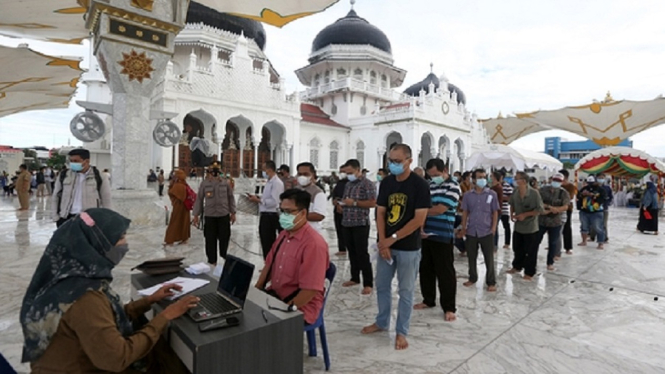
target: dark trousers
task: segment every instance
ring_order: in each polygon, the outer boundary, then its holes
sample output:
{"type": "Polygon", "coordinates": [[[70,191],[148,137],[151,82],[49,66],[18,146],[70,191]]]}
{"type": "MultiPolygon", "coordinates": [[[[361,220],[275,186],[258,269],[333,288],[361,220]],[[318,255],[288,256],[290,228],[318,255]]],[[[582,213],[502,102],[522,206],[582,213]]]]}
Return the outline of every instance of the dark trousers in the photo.
{"type": "Polygon", "coordinates": [[[282,231],[282,229],[279,223],[279,217],[277,213],[261,213],[259,223],[259,232],[260,240],[262,248],[262,253],[265,260],[269,252],[277,237],[278,233],[282,231]]]}
{"type": "Polygon", "coordinates": [[[373,273],[368,250],[368,241],[370,226],[347,227],[343,227],[343,235],[346,245],[350,262],[351,274],[351,281],[360,283],[360,276],[362,272],[362,283],[364,287],[373,287],[373,273]]]}
{"type": "Polygon", "coordinates": [[[56,227],[59,228],[61,226],[66,222],[72,218],[76,216],[71,214],[66,218],[59,218],[59,219],[56,223],[56,227]]]}
{"type": "Polygon", "coordinates": [[[550,227],[540,226],[539,236],[538,241],[538,247],[542,242],[545,234],[549,235],[548,236],[548,244],[547,265],[554,265],[554,258],[558,253],[559,244],[559,240],[561,240],[561,234],[562,226],[550,227]]]}
{"type": "Polygon", "coordinates": [[[343,235],[344,231],[343,229],[342,222],[343,214],[340,214],[335,212],[334,215],[334,224],[337,237],[338,249],[339,252],[346,252],[347,250],[345,241],[343,235]]]}
{"type": "Polygon", "coordinates": [[[563,226],[563,246],[566,251],[572,250],[573,246],[572,225],[572,210],[568,210],[566,213],[567,217],[566,223],[563,226]]]}
{"type": "Polygon", "coordinates": [[[456,273],[454,265],[454,247],[452,243],[445,243],[424,239],[422,242],[422,255],[420,263],[420,284],[423,297],[423,303],[431,307],[436,306],[436,289],[437,281],[440,295],[440,302],[444,312],[456,312],[456,273]]]}
{"type": "MultiPolygon", "coordinates": [[[[510,219],[509,215],[501,215],[500,219],[502,226],[503,224],[504,232],[504,243],[506,246],[510,246],[511,242],[511,232],[510,219]]],[[[497,231],[497,240],[498,238],[498,229],[497,231]]],[[[497,244],[498,246],[498,241],[497,244]]]]}
{"type": "MultiPolygon", "coordinates": [[[[464,238],[459,238],[455,237],[454,242],[454,247],[458,249],[461,253],[465,253],[466,251],[466,247],[464,238]]],[[[461,225],[462,218],[460,215],[456,215],[454,226],[457,228],[461,225]]]]}
{"type": "Polygon", "coordinates": [[[206,216],[204,219],[204,231],[206,255],[209,263],[212,264],[217,264],[217,247],[219,242],[219,254],[222,258],[226,259],[231,233],[230,215],[219,217],[210,217],[206,216]]]}
{"type": "Polygon", "coordinates": [[[513,235],[513,245],[514,259],[511,266],[515,269],[520,270],[524,269],[526,276],[534,276],[536,272],[538,248],[539,246],[539,232],[529,233],[531,234],[525,234],[514,232],[513,235]]]}
{"type": "Polygon", "coordinates": [[[466,236],[466,248],[469,264],[469,281],[474,283],[478,281],[477,267],[478,247],[480,246],[484,258],[486,269],[486,285],[491,286],[496,285],[494,257],[493,236],[491,233],[483,237],[466,236]]]}
{"type": "Polygon", "coordinates": [[[158,193],[159,191],[159,196],[163,196],[164,185],[162,183],[160,186],[159,184],[158,193]]]}

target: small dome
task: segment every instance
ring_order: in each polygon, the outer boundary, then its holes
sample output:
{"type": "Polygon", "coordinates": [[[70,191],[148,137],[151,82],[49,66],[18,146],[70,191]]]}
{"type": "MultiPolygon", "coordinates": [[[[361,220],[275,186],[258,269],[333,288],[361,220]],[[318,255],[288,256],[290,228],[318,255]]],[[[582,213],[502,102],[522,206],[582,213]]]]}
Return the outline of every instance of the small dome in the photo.
{"type": "Polygon", "coordinates": [[[242,33],[246,37],[254,40],[261,50],[264,50],[266,43],[266,33],[264,27],[260,22],[245,18],[232,15],[226,13],[222,13],[192,1],[189,6],[186,22],[191,24],[200,23],[236,34],[240,35],[242,33]]]}
{"type": "MultiPolygon", "coordinates": [[[[407,88],[404,93],[410,96],[419,96],[421,90],[424,90],[426,93],[429,92],[429,87],[430,83],[433,83],[436,91],[440,86],[440,81],[438,77],[432,73],[431,73],[422,81],[414,84],[407,88]]],[[[462,90],[458,87],[451,83],[448,83],[448,90],[451,94],[451,98],[453,92],[457,92],[457,102],[466,105],[466,99],[465,95],[462,90]]]]}
{"type": "Polygon", "coordinates": [[[338,19],[336,22],[328,26],[318,33],[313,42],[312,47],[312,53],[330,45],[371,45],[383,51],[391,54],[391,45],[389,40],[385,34],[378,28],[372,25],[366,20],[358,16],[356,12],[352,9],[346,17],[338,19]]]}

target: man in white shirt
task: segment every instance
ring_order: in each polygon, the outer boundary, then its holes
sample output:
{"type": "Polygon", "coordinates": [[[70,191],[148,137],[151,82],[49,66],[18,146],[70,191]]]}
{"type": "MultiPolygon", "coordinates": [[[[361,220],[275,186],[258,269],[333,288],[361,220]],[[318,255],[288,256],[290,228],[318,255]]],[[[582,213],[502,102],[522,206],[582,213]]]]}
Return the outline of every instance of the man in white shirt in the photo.
{"type": "Polygon", "coordinates": [[[265,260],[272,246],[276,239],[278,233],[282,231],[279,221],[278,209],[280,202],[280,196],[284,191],[284,183],[277,177],[276,170],[276,165],[274,161],[270,160],[264,163],[263,168],[262,177],[268,179],[261,197],[254,195],[248,195],[248,199],[259,204],[259,212],[260,216],[259,225],[259,232],[263,256],[265,260]]]}
{"type": "Polygon", "coordinates": [[[300,189],[304,190],[310,194],[311,200],[307,216],[307,219],[311,226],[320,234],[324,236],[322,225],[322,222],[325,217],[326,209],[326,199],[324,191],[315,184],[316,176],[316,171],[314,165],[309,162],[304,162],[297,165],[297,180],[299,188],[300,189]]]}

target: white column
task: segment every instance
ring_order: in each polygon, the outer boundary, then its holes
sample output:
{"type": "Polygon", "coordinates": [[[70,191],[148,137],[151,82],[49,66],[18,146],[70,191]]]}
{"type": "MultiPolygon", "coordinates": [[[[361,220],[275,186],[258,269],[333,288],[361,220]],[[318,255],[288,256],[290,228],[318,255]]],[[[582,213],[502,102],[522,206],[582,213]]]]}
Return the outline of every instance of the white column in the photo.
{"type": "Polygon", "coordinates": [[[254,142],[255,146],[254,147],[254,168],[253,175],[254,177],[258,176],[258,162],[259,146],[257,142],[254,142]]]}

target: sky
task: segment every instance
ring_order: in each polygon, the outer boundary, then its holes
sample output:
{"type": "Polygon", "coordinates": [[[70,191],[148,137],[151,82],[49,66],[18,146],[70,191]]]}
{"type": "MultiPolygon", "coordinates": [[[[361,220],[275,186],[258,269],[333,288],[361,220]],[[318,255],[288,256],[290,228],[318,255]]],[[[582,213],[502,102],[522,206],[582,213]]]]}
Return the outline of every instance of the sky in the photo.
{"type": "MultiPolygon", "coordinates": [[[[665,23],[661,20],[665,11],[665,2],[661,0],[643,0],[631,2],[619,0],[560,0],[554,1],[496,0],[418,0],[402,1],[358,0],[355,7],[358,14],[383,31],[390,39],[396,66],[408,71],[401,90],[423,79],[430,71],[430,63],[434,64],[435,75],[444,74],[466,93],[467,108],[482,118],[496,117],[498,113],[507,114],[588,104],[594,99],[602,100],[609,90],[614,99],[649,100],[665,93],[665,47],[665,23]]],[[[351,7],[347,0],[342,0],[326,11],[294,22],[280,29],[266,25],[267,37],[266,53],[274,66],[286,80],[288,91],[303,90],[293,71],[306,65],[313,39],[319,31],[347,13],[351,7]]],[[[82,109],[72,105],[69,109],[31,112],[0,118],[0,143],[18,146],[79,144],[69,133],[69,120],[82,109]]],[[[658,126],[633,137],[634,146],[658,157],[665,157],[665,147],[661,146],[665,137],[665,126],[658,126]]],[[[543,152],[545,136],[559,136],[572,140],[583,139],[565,131],[546,131],[528,136],[511,144],[517,147],[543,152]]],[[[47,53],[87,56],[87,46],[51,48],[41,43],[29,42],[31,47],[47,53]]],[[[0,44],[13,45],[23,42],[0,37],[0,44]]],[[[85,90],[79,87],[78,100],[85,98],[85,90]]]]}

